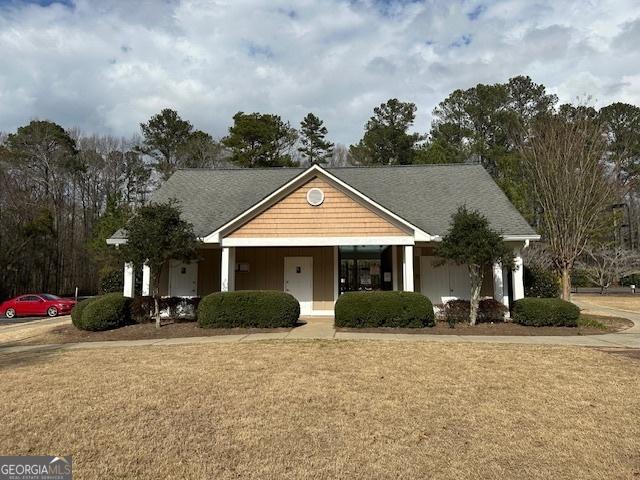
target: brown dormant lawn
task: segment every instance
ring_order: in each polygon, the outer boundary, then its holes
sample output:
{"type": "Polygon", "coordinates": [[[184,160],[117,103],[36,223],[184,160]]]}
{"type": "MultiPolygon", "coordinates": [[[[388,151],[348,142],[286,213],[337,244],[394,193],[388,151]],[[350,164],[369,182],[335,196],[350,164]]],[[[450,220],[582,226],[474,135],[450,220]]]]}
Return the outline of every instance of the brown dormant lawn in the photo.
{"type": "Polygon", "coordinates": [[[574,296],[575,299],[589,306],[597,307],[598,306],[624,310],[640,313],[640,294],[632,296],[628,295],[592,295],[580,294],[574,296]]]}
{"type": "Polygon", "coordinates": [[[4,454],[73,454],[75,479],[114,478],[230,479],[235,478],[405,478],[538,479],[640,478],[640,361],[587,348],[432,343],[311,341],[307,342],[271,342],[59,351],[0,354],[0,425],[0,451],[4,454]]]}

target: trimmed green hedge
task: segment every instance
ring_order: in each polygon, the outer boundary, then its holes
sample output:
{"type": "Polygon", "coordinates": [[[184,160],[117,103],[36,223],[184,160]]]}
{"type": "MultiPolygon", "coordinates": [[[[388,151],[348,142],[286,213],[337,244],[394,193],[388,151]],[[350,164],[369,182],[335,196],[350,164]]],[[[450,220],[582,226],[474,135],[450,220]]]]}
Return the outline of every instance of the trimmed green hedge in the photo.
{"type": "Polygon", "coordinates": [[[431,327],[435,325],[435,316],[431,301],[421,293],[392,291],[374,291],[370,292],[348,292],[341,295],[335,305],[335,327],[362,328],[392,327],[401,328],[414,328],[431,327]]]}
{"type": "Polygon", "coordinates": [[[93,298],[89,298],[81,301],[76,304],[73,308],[71,312],[72,323],[76,328],[80,329],[84,329],[84,325],[82,319],[83,312],[86,307],[91,303],[97,299],[97,297],[93,298]]]}
{"type": "Polygon", "coordinates": [[[73,323],[77,327],[83,330],[94,331],[101,331],[115,329],[127,325],[131,323],[130,308],[131,298],[125,297],[120,293],[109,293],[94,299],[81,309],[81,318],[79,324],[73,323]]]}
{"type": "Polygon", "coordinates": [[[524,298],[514,302],[512,316],[515,323],[531,326],[563,326],[576,327],[580,314],[580,310],[576,305],[558,298],[524,298]]]}
{"type": "Polygon", "coordinates": [[[300,306],[298,301],[290,294],[278,291],[237,291],[233,292],[219,292],[211,294],[203,298],[198,305],[197,316],[199,326],[203,328],[267,328],[290,327],[295,326],[300,314],[300,306]]]}

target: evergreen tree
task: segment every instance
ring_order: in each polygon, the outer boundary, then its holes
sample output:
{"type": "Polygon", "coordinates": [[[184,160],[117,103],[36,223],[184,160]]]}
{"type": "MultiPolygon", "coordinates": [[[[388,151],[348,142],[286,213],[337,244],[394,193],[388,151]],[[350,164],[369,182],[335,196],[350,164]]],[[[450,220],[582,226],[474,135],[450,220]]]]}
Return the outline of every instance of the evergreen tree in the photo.
{"type": "Polygon", "coordinates": [[[366,124],[364,136],[358,144],[350,146],[350,153],[356,163],[367,165],[401,165],[413,163],[416,145],[421,138],[419,134],[409,134],[408,129],[414,124],[416,108],[415,104],[408,102],[402,102],[397,99],[391,99],[374,109],[374,114],[366,124]]]}
{"type": "Polygon", "coordinates": [[[418,158],[421,163],[461,162],[471,160],[477,160],[484,166],[519,210],[530,219],[534,220],[535,212],[523,173],[520,156],[516,146],[520,142],[518,137],[535,118],[552,112],[557,102],[557,96],[547,93],[544,85],[534,83],[528,76],[516,76],[505,83],[488,85],[480,84],[466,90],[456,90],[435,108],[433,121],[427,148],[418,158]]]}
{"type": "Polygon", "coordinates": [[[291,151],[298,137],[296,130],[292,128],[288,122],[284,122],[279,115],[254,113],[248,114],[239,111],[233,118],[234,124],[229,129],[229,134],[222,140],[223,144],[231,150],[231,161],[242,167],[270,167],[291,166],[296,165],[291,156],[291,151]]]}
{"type": "Polygon", "coordinates": [[[197,249],[198,241],[191,224],[182,219],[180,210],[174,200],[169,202],[151,204],[141,207],[136,213],[126,224],[127,242],[123,247],[123,257],[125,261],[130,262],[137,266],[148,265],[151,273],[152,296],[154,296],[156,327],[160,328],[159,301],[160,295],[159,291],[161,272],[163,267],[169,260],[174,259],[189,262],[197,259],[197,249]]]}
{"type": "Polygon", "coordinates": [[[332,155],[334,144],[326,140],[327,128],[323,125],[323,121],[312,113],[308,113],[301,123],[301,139],[302,146],[297,150],[304,155],[308,160],[310,164],[319,163],[325,163],[330,156],[332,155]]]}
{"type": "Polygon", "coordinates": [[[450,229],[436,248],[436,255],[440,257],[454,261],[457,265],[466,265],[469,273],[471,289],[470,294],[470,324],[475,326],[480,297],[480,293],[485,271],[491,268],[493,264],[499,262],[506,266],[513,266],[513,252],[504,242],[502,236],[491,228],[486,217],[475,211],[469,211],[463,206],[453,215],[450,229]]]}
{"type": "Polygon", "coordinates": [[[140,151],[154,158],[156,162],[155,167],[163,180],[167,180],[175,171],[180,165],[179,151],[183,148],[188,141],[193,131],[193,127],[191,123],[181,118],[176,111],[168,108],[163,110],[158,114],[153,116],[148,122],[140,124],[144,139],[140,151]]]}

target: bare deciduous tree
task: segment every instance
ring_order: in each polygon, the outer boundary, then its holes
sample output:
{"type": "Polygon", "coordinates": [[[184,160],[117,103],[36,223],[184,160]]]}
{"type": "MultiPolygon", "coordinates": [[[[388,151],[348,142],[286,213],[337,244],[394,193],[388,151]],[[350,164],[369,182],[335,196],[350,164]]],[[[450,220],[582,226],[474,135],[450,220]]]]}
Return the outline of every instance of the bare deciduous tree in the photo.
{"type": "Polygon", "coordinates": [[[587,245],[576,264],[583,272],[589,280],[600,287],[602,293],[612,285],[617,282],[622,278],[631,274],[640,272],[640,254],[634,251],[623,248],[619,246],[605,245],[596,245],[598,246],[587,245]]]}
{"type": "Polygon", "coordinates": [[[584,249],[603,211],[610,205],[614,189],[606,174],[605,167],[606,140],[601,124],[593,116],[582,114],[583,110],[575,109],[569,113],[565,112],[538,119],[522,137],[519,148],[523,158],[523,165],[535,198],[541,210],[541,226],[554,266],[561,275],[563,299],[569,300],[571,291],[571,272],[575,262],[584,249]]]}

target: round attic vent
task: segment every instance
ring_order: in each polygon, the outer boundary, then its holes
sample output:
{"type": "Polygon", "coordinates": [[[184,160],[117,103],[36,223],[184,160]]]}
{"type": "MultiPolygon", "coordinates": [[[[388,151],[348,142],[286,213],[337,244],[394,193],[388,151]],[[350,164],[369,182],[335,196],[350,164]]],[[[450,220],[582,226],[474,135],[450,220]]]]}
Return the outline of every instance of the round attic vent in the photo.
{"type": "Polygon", "coordinates": [[[324,200],[324,194],[322,190],[318,188],[311,188],[307,193],[307,200],[310,205],[314,206],[318,206],[322,204],[324,200]]]}

